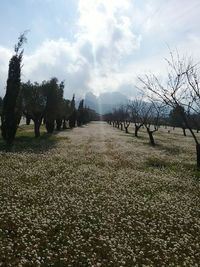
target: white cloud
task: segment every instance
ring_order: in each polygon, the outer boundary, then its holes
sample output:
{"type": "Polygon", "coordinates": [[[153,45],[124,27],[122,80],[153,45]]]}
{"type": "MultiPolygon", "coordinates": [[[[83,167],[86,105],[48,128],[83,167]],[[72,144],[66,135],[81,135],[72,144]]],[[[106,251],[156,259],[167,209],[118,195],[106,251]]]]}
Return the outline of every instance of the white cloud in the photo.
{"type": "Polygon", "coordinates": [[[6,84],[6,79],[8,71],[8,67],[9,61],[12,55],[11,51],[8,49],[0,46],[0,96],[5,94],[5,89],[4,91],[6,84]]]}
{"type": "Polygon", "coordinates": [[[87,48],[91,50],[86,52],[85,53],[90,60],[90,64],[94,67],[91,70],[91,77],[93,77],[88,86],[93,89],[95,93],[101,92],[107,90],[114,90],[118,87],[120,78],[116,79],[116,74],[119,74],[120,69],[124,60],[129,57],[132,53],[140,47],[141,36],[134,33],[132,26],[131,19],[128,13],[131,5],[131,1],[112,1],[98,0],[94,1],[86,0],[79,0],[79,8],[80,18],[78,22],[79,28],[79,33],[77,36],[77,41],[87,42],[87,48]]]}
{"type": "MultiPolygon", "coordinates": [[[[81,95],[86,91],[90,90],[96,93],[108,91],[120,90],[130,94],[137,77],[141,73],[152,71],[161,76],[165,70],[165,64],[163,58],[167,56],[168,52],[167,43],[172,49],[177,48],[182,53],[191,53],[194,57],[199,58],[200,36],[200,31],[197,26],[200,21],[198,14],[200,5],[199,0],[184,1],[176,0],[147,0],[143,2],[136,0],[79,0],[77,6],[79,14],[76,27],[76,32],[73,32],[73,38],[62,38],[55,40],[44,40],[37,49],[28,54],[25,53],[23,63],[23,80],[30,79],[34,81],[40,81],[56,75],[60,80],[66,79],[66,86],[67,96],[71,96],[74,91],[77,95],[81,95]]],[[[13,52],[6,48],[0,47],[0,70],[5,84],[9,59],[13,52]]]]}
{"type": "Polygon", "coordinates": [[[65,80],[66,88],[66,96],[72,96],[73,93],[81,93],[83,89],[85,89],[89,80],[90,74],[89,66],[86,59],[82,56],[77,45],[78,44],[70,44],[67,40],[62,39],[55,41],[45,41],[40,48],[36,50],[33,54],[24,56],[24,64],[26,67],[23,72],[24,74],[24,80],[30,79],[33,80],[41,81],[45,79],[49,79],[51,77],[57,77],[61,80],[65,80]]]}

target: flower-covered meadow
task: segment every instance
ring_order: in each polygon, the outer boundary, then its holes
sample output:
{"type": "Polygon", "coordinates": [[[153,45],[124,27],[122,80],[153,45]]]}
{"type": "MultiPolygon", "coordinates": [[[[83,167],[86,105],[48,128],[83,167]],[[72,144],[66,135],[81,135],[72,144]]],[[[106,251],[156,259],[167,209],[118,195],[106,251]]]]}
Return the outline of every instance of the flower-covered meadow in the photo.
{"type": "MultiPolygon", "coordinates": [[[[92,267],[175,266],[198,267],[200,262],[200,186],[199,179],[200,175],[195,169],[195,148],[191,136],[183,137],[181,131],[177,130],[168,133],[166,129],[160,129],[155,136],[158,145],[154,147],[148,146],[148,139],[144,132],[139,132],[139,138],[135,138],[132,134],[126,134],[104,123],[92,123],[87,126],[62,132],[51,137],[33,140],[28,128],[23,129],[17,138],[13,149],[9,152],[1,151],[0,156],[0,267],[35,267],[43,266],[92,267]]],[[[134,132],[131,126],[129,132],[134,132]]]]}

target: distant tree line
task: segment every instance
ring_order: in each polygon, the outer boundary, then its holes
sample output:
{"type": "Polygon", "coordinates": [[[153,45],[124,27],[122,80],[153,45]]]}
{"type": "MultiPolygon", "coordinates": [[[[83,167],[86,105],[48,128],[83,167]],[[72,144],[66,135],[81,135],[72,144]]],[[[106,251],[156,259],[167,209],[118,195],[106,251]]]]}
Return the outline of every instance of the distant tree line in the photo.
{"type": "Polygon", "coordinates": [[[150,144],[154,146],[155,145],[154,134],[158,130],[161,125],[167,125],[169,121],[169,117],[167,117],[167,113],[165,106],[161,105],[156,102],[148,102],[138,98],[134,100],[129,102],[127,105],[123,105],[117,109],[113,110],[113,112],[104,115],[104,119],[111,125],[122,130],[125,130],[126,133],[129,133],[129,127],[131,123],[134,125],[134,136],[137,137],[139,136],[139,131],[141,128],[145,128],[148,135],[150,144]]]}
{"type": "Polygon", "coordinates": [[[0,105],[1,127],[2,136],[8,145],[12,144],[14,140],[18,126],[19,126],[22,116],[26,117],[26,124],[30,124],[31,120],[33,120],[35,137],[40,137],[40,128],[42,123],[45,125],[47,133],[51,134],[55,129],[59,131],[68,127],[73,128],[76,126],[81,126],[89,122],[98,118],[97,113],[84,105],[84,100],[81,100],[78,108],[76,108],[75,101],[75,96],[74,94],[72,100],[64,99],[64,82],[59,82],[57,78],[52,78],[41,83],[29,81],[25,83],[21,83],[21,73],[23,54],[23,45],[26,41],[26,32],[20,35],[17,45],[15,45],[14,54],[10,60],[9,64],[7,84],[6,89],[6,93],[3,99],[0,97],[0,105]]]}
{"type": "MultiPolygon", "coordinates": [[[[160,126],[164,126],[166,128],[170,125],[174,131],[175,127],[183,129],[183,135],[186,136],[186,129],[188,129],[180,113],[185,112],[183,107],[168,108],[164,103],[160,104],[159,102],[152,102],[144,101],[143,97],[141,97],[129,102],[127,105],[122,105],[111,112],[104,115],[104,120],[115,127],[126,131],[124,132],[129,133],[128,129],[131,123],[134,125],[134,136],[138,138],[139,131],[141,128],[145,128],[148,135],[149,139],[151,145],[155,145],[155,142],[153,134],[159,130],[160,126]]],[[[196,133],[198,133],[200,129],[200,114],[188,114],[187,117],[192,129],[196,130],[196,133]]]]}

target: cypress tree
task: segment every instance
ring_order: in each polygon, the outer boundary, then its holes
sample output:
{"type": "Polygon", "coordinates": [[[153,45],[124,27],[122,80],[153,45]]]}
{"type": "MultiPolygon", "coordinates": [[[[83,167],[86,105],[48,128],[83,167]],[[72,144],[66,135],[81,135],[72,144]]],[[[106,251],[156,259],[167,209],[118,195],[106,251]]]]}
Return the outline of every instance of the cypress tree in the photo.
{"type": "Polygon", "coordinates": [[[62,81],[59,85],[57,89],[57,93],[56,106],[57,106],[56,111],[56,128],[59,132],[61,130],[62,124],[64,117],[64,113],[65,103],[63,98],[64,90],[64,81],[62,81]]]}
{"type": "Polygon", "coordinates": [[[46,89],[47,101],[46,108],[45,123],[46,129],[49,134],[53,133],[55,127],[55,123],[57,110],[57,104],[56,106],[57,98],[57,94],[58,82],[57,78],[53,78],[48,82],[46,84],[46,89]]]}
{"type": "Polygon", "coordinates": [[[64,104],[64,112],[63,123],[63,127],[61,128],[66,129],[67,129],[67,121],[69,121],[71,108],[71,101],[67,99],[65,99],[63,100],[64,104]]]}
{"type": "Polygon", "coordinates": [[[70,128],[74,128],[76,124],[76,114],[75,99],[75,95],[73,95],[73,97],[71,101],[70,110],[71,110],[70,114],[71,112],[69,119],[69,126],[70,128]]]}
{"type": "Polygon", "coordinates": [[[3,104],[3,100],[0,96],[0,112],[1,122],[2,120],[2,114],[3,104]]]}
{"type": "Polygon", "coordinates": [[[84,100],[81,100],[79,104],[78,111],[77,122],[77,126],[81,126],[84,122],[84,100]]]}
{"type": "Polygon", "coordinates": [[[1,128],[2,132],[2,136],[8,145],[12,144],[14,140],[17,129],[17,128],[19,121],[19,112],[17,108],[18,102],[19,104],[18,97],[20,92],[21,74],[21,65],[23,56],[23,52],[24,52],[22,48],[23,45],[26,40],[25,33],[24,33],[19,36],[18,42],[15,46],[14,51],[15,53],[10,60],[9,64],[7,84],[5,97],[4,97],[3,101],[2,120],[2,124],[1,128]]]}

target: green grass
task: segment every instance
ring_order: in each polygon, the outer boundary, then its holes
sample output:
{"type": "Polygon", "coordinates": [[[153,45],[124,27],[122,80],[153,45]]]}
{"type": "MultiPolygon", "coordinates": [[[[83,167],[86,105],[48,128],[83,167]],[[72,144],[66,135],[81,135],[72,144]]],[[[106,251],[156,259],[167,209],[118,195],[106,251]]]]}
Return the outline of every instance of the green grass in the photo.
{"type": "Polygon", "coordinates": [[[154,157],[152,158],[148,158],[148,159],[146,163],[148,167],[158,168],[159,169],[163,169],[167,167],[168,165],[169,167],[169,163],[163,159],[158,158],[154,157]]]}
{"type": "Polygon", "coordinates": [[[88,266],[114,267],[153,266],[198,266],[200,255],[200,200],[199,173],[195,166],[195,147],[191,136],[184,138],[179,131],[169,134],[162,129],[155,133],[155,139],[158,145],[154,147],[148,145],[148,137],[145,131],[138,132],[141,138],[134,137],[132,132],[127,135],[109,125],[101,123],[92,123],[87,127],[64,131],[47,136],[43,127],[40,138],[35,139],[32,130],[32,126],[24,126],[19,129],[12,149],[7,152],[1,148],[5,144],[0,138],[0,252],[0,266],[34,267],[65,266],[77,267],[88,266]]]}
{"type": "Polygon", "coordinates": [[[9,146],[7,146],[4,140],[0,136],[0,151],[5,152],[7,151],[12,152],[25,152],[30,151],[35,153],[39,153],[43,151],[46,151],[55,147],[58,140],[58,139],[62,139],[62,137],[58,138],[55,137],[55,135],[50,135],[46,133],[44,127],[41,127],[41,133],[40,137],[36,138],[35,138],[32,125],[28,125],[30,126],[22,126],[18,129],[13,145],[9,146]]]}

